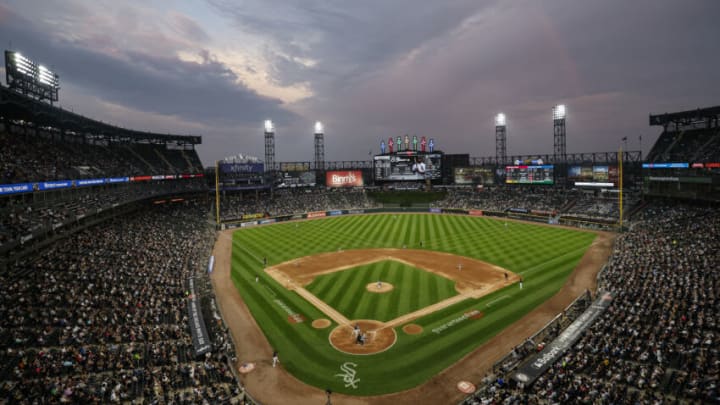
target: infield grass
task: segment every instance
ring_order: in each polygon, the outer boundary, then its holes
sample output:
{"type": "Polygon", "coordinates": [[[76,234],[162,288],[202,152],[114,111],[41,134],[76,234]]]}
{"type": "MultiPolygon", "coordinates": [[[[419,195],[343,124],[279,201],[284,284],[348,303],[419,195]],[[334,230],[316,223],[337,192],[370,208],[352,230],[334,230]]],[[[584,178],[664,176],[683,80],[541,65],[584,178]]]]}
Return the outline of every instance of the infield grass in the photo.
{"type": "Polygon", "coordinates": [[[393,260],[385,260],[365,265],[317,277],[305,288],[351,320],[368,319],[385,322],[451,297],[457,294],[452,280],[393,260]],[[366,288],[367,284],[375,283],[379,280],[393,285],[393,290],[380,294],[368,292],[366,288]]]}
{"type": "MultiPolygon", "coordinates": [[[[545,301],[559,290],[595,238],[594,233],[523,223],[510,222],[482,217],[418,214],[384,214],[348,216],[273,225],[239,230],[233,234],[232,279],[270,343],[280,354],[282,366],[299,379],[311,385],[353,395],[372,395],[394,392],[414,387],[446,368],[545,301]],[[262,259],[266,256],[270,265],[313,254],[353,249],[419,247],[423,240],[423,248],[467,256],[497,265],[524,276],[524,289],[512,285],[480,299],[468,299],[414,321],[423,327],[423,334],[407,335],[397,328],[398,340],[389,350],[376,355],[349,355],[336,350],[328,343],[328,336],[334,325],[326,329],[313,329],[310,324],[313,319],[326,318],[321,312],[294,292],[285,289],[263,271],[262,259]],[[339,376],[341,364],[354,362],[357,380],[356,387],[349,385],[339,376]],[[481,320],[461,319],[463,314],[473,309],[483,312],[481,320]],[[302,315],[307,321],[300,323],[288,322],[288,309],[302,315]],[[261,280],[255,283],[256,274],[261,280]]],[[[356,304],[351,296],[344,305],[342,295],[338,294],[339,301],[326,297],[336,308],[368,305],[360,298],[356,304]]],[[[357,290],[378,279],[354,279],[357,290]]],[[[324,289],[317,279],[311,289],[321,294],[324,289]]],[[[374,318],[369,312],[350,317],[374,318]]]]}

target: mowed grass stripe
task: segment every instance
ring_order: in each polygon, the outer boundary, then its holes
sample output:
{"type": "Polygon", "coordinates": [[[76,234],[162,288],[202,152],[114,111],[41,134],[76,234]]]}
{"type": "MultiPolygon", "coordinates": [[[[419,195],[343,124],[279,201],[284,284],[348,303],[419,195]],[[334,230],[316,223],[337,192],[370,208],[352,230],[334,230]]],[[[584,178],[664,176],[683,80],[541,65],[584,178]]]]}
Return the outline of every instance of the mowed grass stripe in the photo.
{"type": "Polygon", "coordinates": [[[396,261],[388,260],[325,275],[318,276],[306,289],[350,319],[371,319],[386,321],[446,299],[457,294],[452,287],[452,281],[436,275],[404,264],[396,261]],[[367,292],[366,285],[376,283],[378,279],[385,283],[390,283],[395,287],[392,291],[384,293],[367,292]],[[430,284],[444,286],[443,290],[444,294],[421,294],[419,290],[430,291],[430,284]],[[327,283],[323,279],[332,279],[332,284],[340,287],[327,291],[317,288],[327,283]],[[336,290],[342,290],[341,294],[336,290]]]}

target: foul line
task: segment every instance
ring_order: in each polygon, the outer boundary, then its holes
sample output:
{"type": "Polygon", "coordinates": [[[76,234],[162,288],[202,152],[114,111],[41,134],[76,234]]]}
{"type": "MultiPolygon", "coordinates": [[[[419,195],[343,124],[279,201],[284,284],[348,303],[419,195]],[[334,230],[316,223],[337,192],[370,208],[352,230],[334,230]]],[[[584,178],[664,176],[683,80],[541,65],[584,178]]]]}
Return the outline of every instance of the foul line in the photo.
{"type": "Polygon", "coordinates": [[[490,307],[491,306],[495,303],[507,298],[508,298],[512,297],[509,295],[506,295],[502,296],[493,300],[486,304],[486,307],[490,307]]]}
{"type": "Polygon", "coordinates": [[[294,291],[299,295],[315,306],[319,310],[340,325],[349,325],[352,323],[339,312],[333,308],[328,305],[317,297],[304,288],[300,287],[295,287],[294,291]]]}

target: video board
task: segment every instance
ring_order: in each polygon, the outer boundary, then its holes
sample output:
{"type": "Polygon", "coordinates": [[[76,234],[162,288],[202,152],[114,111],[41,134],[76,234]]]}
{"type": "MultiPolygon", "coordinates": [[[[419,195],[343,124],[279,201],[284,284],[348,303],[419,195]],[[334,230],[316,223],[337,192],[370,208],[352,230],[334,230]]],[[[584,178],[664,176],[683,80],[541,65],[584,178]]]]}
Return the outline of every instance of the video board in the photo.
{"type": "Polygon", "coordinates": [[[505,182],[508,184],[543,184],[550,185],[554,184],[553,172],[554,166],[552,165],[516,165],[512,166],[506,166],[505,171],[506,177],[505,182]]]}
{"type": "Polygon", "coordinates": [[[454,183],[459,185],[470,184],[474,184],[491,185],[495,183],[495,175],[493,170],[491,169],[476,167],[456,167],[454,170],[454,183]]]}
{"type": "Polygon", "coordinates": [[[437,180],[441,179],[441,171],[442,153],[426,153],[414,151],[403,151],[391,154],[378,155],[374,157],[374,172],[376,181],[404,181],[437,180]]]}
{"type": "Polygon", "coordinates": [[[316,173],[313,171],[282,171],[277,173],[277,176],[275,182],[275,186],[279,188],[290,187],[290,188],[299,187],[307,187],[316,185],[316,173]]]}
{"type": "Polygon", "coordinates": [[[574,165],[568,167],[568,180],[578,185],[585,185],[590,186],[597,185],[608,186],[612,187],[618,183],[618,170],[617,166],[599,165],[588,165],[584,166],[580,165],[574,165]]]}
{"type": "Polygon", "coordinates": [[[219,163],[219,186],[221,190],[245,190],[269,188],[271,182],[266,180],[263,163],[219,163]]]}

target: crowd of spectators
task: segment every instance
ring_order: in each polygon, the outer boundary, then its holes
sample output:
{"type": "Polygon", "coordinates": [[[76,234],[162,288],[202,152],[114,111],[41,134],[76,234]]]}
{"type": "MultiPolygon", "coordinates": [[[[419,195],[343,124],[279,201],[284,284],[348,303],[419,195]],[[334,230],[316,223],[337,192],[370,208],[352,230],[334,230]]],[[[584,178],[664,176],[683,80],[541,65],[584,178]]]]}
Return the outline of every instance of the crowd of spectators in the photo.
{"type": "Polygon", "coordinates": [[[623,403],[642,404],[681,404],[720,403],[718,384],[720,365],[720,273],[716,270],[720,259],[720,218],[715,207],[699,207],[668,203],[653,203],[642,212],[630,230],[618,237],[613,254],[599,286],[615,295],[611,305],[582,336],[580,340],[531,386],[510,383],[506,376],[490,374],[476,394],[466,400],[465,404],[545,404],[566,403],[601,404],[623,403]]]}
{"type": "Polygon", "coordinates": [[[717,162],[717,159],[720,154],[720,131],[717,127],[711,128],[691,128],[677,130],[673,128],[662,133],[648,155],[647,160],[651,162],[717,162]]]}
{"type": "Polygon", "coordinates": [[[14,241],[26,235],[44,230],[48,231],[56,226],[86,215],[94,214],[99,210],[122,204],[155,196],[160,196],[178,192],[205,191],[207,186],[202,178],[170,181],[159,181],[119,184],[100,187],[45,192],[41,195],[25,194],[21,195],[0,197],[0,247],[6,243],[14,241]]]}
{"type": "Polygon", "coordinates": [[[57,131],[37,129],[14,125],[4,128],[0,123],[0,184],[31,182],[51,180],[70,180],[84,178],[136,176],[141,175],[197,173],[203,172],[202,165],[195,150],[170,149],[160,145],[144,143],[105,144],[97,143],[88,143],[84,136],[64,134],[62,139],[57,131]]]}
{"type": "MultiPolygon", "coordinates": [[[[222,327],[212,329],[213,351],[199,358],[195,356],[188,326],[188,277],[204,274],[214,237],[213,229],[209,227],[207,206],[186,202],[172,205],[154,206],[135,214],[79,232],[41,252],[34,259],[12,265],[0,278],[4,291],[0,299],[0,311],[3,321],[0,330],[0,401],[23,404],[46,403],[154,403],[179,404],[226,403],[242,394],[227,361],[233,357],[233,349],[222,327]]],[[[211,324],[216,321],[212,318],[205,321],[211,324]]]]}
{"type": "MultiPolygon", "coordinates": [[[[488,211],[503,212],[507,211],[540,214],[559,214],[561,218],[586,220],[610,220],[615,221],[619,216],[619,203],[616,195],[607,195],[594,191],[586,192],[579,190],[562,190],[540,187],[486,187],[481,190],[467,188],[448,188],[446,198],[433,204],[434,207],[446,208],[479,209],[488,211]]],[[[628,207],[632,207],[640,201],[634,193],[626,193],[624,197],[624,205],[626,212],[628,207]]]]}
{"type": "Polygon", "coordinates": [[[299,188],[297,189],[285,189],[273,191],[272,195],[264,194],[257,197],[253,195],[229,194],[221,198],[221,216],[223,220],[241,219],[244,214],[260,214],[271,216],[289,215],[314,211],[322,211],[336,209],[363,209],[377,206],[367,195],[363,189],[313,188],[299,188]]]}
{"type": "Polygon", "coordinates": [[[479,209],[491,211],[503,212],[509,209],[521,209],[530,212],[531,210],[549,213],[560,210],[569,203],[574,196],[565,191],[542,187],[485,187],[480,191],[470,187],[462,188],[448,188],[447,195],[445,199],[433,204],[433,206],[444,208],[479,209]]]}

